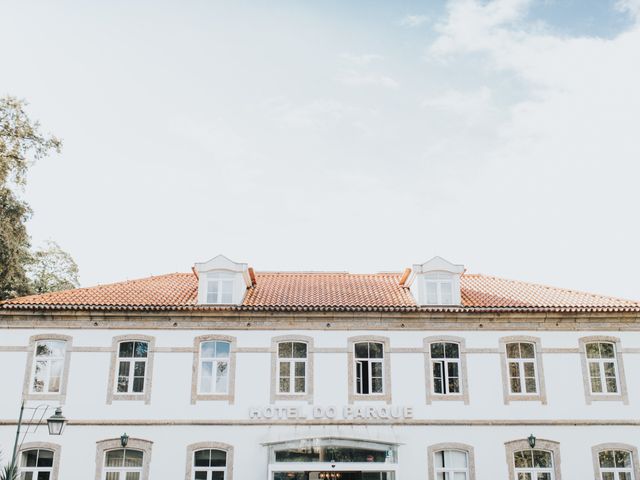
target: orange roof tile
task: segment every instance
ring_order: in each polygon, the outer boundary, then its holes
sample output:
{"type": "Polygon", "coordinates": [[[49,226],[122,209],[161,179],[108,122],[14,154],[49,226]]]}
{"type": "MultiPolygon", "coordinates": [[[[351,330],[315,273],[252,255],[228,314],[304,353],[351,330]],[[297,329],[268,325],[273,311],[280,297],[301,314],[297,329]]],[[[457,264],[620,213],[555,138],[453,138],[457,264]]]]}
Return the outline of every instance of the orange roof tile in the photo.
{"type": "Polygon", "coordinates": [[[421,307],[417,306],[409,290],[399,285],[401,273],[355,274],[343,273],[256,273],[257,284],[249,290],[241,306],[210,306],[197,304],[197,279],[193,273],[175,273],[129,281],[17,298],[0,303],[0,309],[44,309],[157,310],[284,310],[353,311],[558,311],[587,312],[640,311],[640,302],[632,301],[478,274],[463,274],[461,278],[462,307],[445,307],[441,306],[421,307]]]}

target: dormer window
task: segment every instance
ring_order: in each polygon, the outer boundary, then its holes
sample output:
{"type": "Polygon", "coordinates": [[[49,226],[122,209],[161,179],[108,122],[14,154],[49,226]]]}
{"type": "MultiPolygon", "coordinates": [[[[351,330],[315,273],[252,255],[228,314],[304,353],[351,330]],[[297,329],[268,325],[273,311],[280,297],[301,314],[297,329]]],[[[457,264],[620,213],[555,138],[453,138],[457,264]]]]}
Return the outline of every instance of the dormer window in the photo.
{"type": "Polygon", "coordinates": [[[209,273],[207,276],[207,304],[229,304],[233,303],[233,293],[234,279],[233,274],[217,273],[209,273]]]}
{"type": "Polygon", "coordinates": [[[433,305],[444,305],[448,306],[461,305],[461,295],[460,286],[461,276],[464,271],[464,266],[453,264],[440,257],[435,257],[430,260],[422,264],[413,265],[410,275],[406,273],[400,280],[402,286],[409,286],[412,293],[418,305],[426,306],[433,305]]]}
{"type": "Polygon", "coordinates": [[[424,275],[423,284],[424,292],[427,304],[438,305],[453,305],[453,274],[446,272],[430,272],[425,274],[424,275]]]}

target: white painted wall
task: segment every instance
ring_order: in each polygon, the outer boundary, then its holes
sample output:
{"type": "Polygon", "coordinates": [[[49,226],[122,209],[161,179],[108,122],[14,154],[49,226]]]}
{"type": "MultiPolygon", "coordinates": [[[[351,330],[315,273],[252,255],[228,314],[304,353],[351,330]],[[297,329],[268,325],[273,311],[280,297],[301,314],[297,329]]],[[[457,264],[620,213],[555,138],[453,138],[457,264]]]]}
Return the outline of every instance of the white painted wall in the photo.
{"type": "MultiPolygon", "coordinates": [[[[52,441],[62,445],[60,480],[93,478],[95,467],[95,441],[121,436],[125,431],[132,436],[154,441],[151,479],[184,478],[187,445],[198,441],[220,441],[235,446],[234,479],[239,480],[265,480],[267,468],[267,449],[260,443],[274,440],[328,435],[399,442],[400,480],[426,479],[426,450],[429,444],[444,442],[462,442],[475,446],[478,480],[507,478],[504,441],[526,438],[530,434],[561,442],[563,479],[567,480],[593,478],[591,446],[606,442],[628,443],[640,447],[640,427],[552,426],[553,420],[640,420],[640,332],[420,331],[293,331],[101,330],[15,330],[0,331],[0,423],[0,448],[6,461],[11,449],[16,426],[5,424],[17,417],[28,353],[9,351],[3,347],[27,347],[31,334],[62,333],[73,337],[73,347],[111,347],[113,336],[136,333],[156,336],[156,347],[192,347],[195,336],[213,333],[236,336],[238,348],[270,348],[272,336],[298,334],[314,336],[315,348],[347,348],[347,337],[370,334],[389,336],[391,348],[422,348],[424,336],[451,335],[464,337],[469,349],[499,349],[499,337],[514,335],[540,336],[543,348],[577,348],[579,337],[603,334],[620,338],[623,350],[633,349],[622,353],[630,402],[596,402],[586,405],[580,361],[578,353],[548,353],[543,356],[548,405],[541,405],[537,402],[519,402],[504,406],[499,354],[495,353],[470,353],[467,358],[470,405],[459,402],[437,402],[426,406],[424,355],[419,353],[391,353],[392,395],[394,405],[413,406],[416,419],[520,420],[541,419],[550,421],[548,426],[256,426],[69,426],[61,437],[49,437],[44,426],[35,434],[29,434],[26,441],[52,441]]],[[[155,352],[151,403],[114,401],[113,405],[106,405],[110,352],[72,352],[65,415],[74,420],[115,419],[224,419],[247,420],[250,406],[268,406],[270,391],[270,352],[237,352],[235,405],[224,402],[202,402],[190,405],[192,353],[155,352]]],[[[348,404],[347,357],[346,353],[315,353],[315,405],[342,405],[348,404]]]]}

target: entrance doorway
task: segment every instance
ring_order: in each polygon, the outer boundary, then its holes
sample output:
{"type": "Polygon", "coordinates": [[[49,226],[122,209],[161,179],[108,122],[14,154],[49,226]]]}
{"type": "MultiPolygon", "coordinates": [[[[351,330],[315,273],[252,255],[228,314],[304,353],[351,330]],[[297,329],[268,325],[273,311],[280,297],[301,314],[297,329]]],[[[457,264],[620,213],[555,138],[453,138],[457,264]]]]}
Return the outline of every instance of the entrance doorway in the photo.
{"type": "Polygon", "coordinates": [[[339,472],[332,471],[328,472],[275,472],[274,475],[273,480],[395,480],[395,476],[393,472],[363,472],[347,471],[339,472]]]}

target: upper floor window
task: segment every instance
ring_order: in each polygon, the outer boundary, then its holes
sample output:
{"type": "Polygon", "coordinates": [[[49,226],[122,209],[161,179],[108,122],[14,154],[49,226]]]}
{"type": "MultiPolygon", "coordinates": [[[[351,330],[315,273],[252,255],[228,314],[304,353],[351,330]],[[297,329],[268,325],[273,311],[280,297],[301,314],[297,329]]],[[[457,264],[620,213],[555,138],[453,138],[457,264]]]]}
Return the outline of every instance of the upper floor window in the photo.
{"type": "Polygon", "coordinates": [[[226,394],[229,390],[230,343],[225,341],[204,341],[200,343],[200,368],[199,393],[206,394],[226,394]]]}
{"type": "Polygon", "coordinates": [[[356,393],[364,395],[373,394],[380,394],[384,393],[384,347],[382,343],[374,342],[360,342],[354,344],[356,383],[356,393]]]}
{"type": "Polygon", "coordinates": [[[454,279],[452,274],[448,272],[430,272],[423,275],[424,298],[426,299],[426,304],[435,305],[450,305],[454,304],[454,279]]]}
{"type": "Polygon", "coordinates": [[[203,449],[194,452],[193,457],[192,480],[226,480],[227,464],[227,451],[216,449],[203,449]]]}
{"type": "Polygon", "coordinates": [[[105,452],[105,456],[102,480],[141,480],[143,477],[143,467],[144,452],[139,450],[131,449],[116,449],[105,452]]]}
{"type": "Polygon", "coordinates": [[[438,342],[430,344],[430,353],[432,365],[433,393],[442,395],[451,394],[461,394],[461,388],[460,349],[458,343],[446,342],[438,342]]]}
{"type": "Polygon", "coordinates": [[[600,480],[634,480],[634,467],[631,451],[612,449],[610,450],[603,450],[598,453],[598,462],[600,469],[600,480]]]}
{"type": "Polygon", "coordinates": [[[147,367],[148,349],[148,343],[145,341],[126,341],[120,343],[118,347],[117,377],[116,382],[116,392],[138,394],[144,393],[147,367]]]}
{"type": "Polygon", "coordinates": [[[207,303],[212,304],[229,304],[233,303],[234,276],[232,274],[218,273],[209,273],[207,276],[207,303]]]}
{"type": "Polygon", "coordinates": [[[58,340],[43,340],[36,342],[31,385],[31,393],[41,393],[45,394],[56,393],[60,393],[62,383],[66,349],[66,342],[58,340]]]}
{"type": "Polygon", "coordinates": [[[281,394],[304,394],[307,390],[307,344],[302,342],[287,342],[278,343],[278,355],[277,378],[278,392],[281,394]]]}
{"type": "Polygon", "coordinates": [[[607,342],[594,342],[586,344],[586,355],[587,359],[590,389],[592,394],[615,394],[619,393],[619,386],[617,367],[615,344],[607,342]]]}
{"type": "Polygon", "coordinates": [[[54,477],[54,451],[43,449],[30,449],[22,452],[20,461],[19,474],[20,480],[52,480],[54,477]]]}
{"type": "Polygon", "coordinates": [[[536,368],[536,360],[535,345],[532,343],[510,343],[506,344],[507,362],[509,381],[509,389],[511,394],[517,395],[534,394],[538,393],[538,384],[536,368]]]}
{"type": "Polygon", "coordinates": [[[529,449],[515,452],[513,457],[515,474],[517,480],[555,480],[555,477],[552,452],[543,450],[529,449]]]}
{"type": "Polygon", "coordinates": [[[441,450],[434,453],[434,461],[436,480],[469,480],[468,454],[464,451],[456,450],[441,450]]]}

